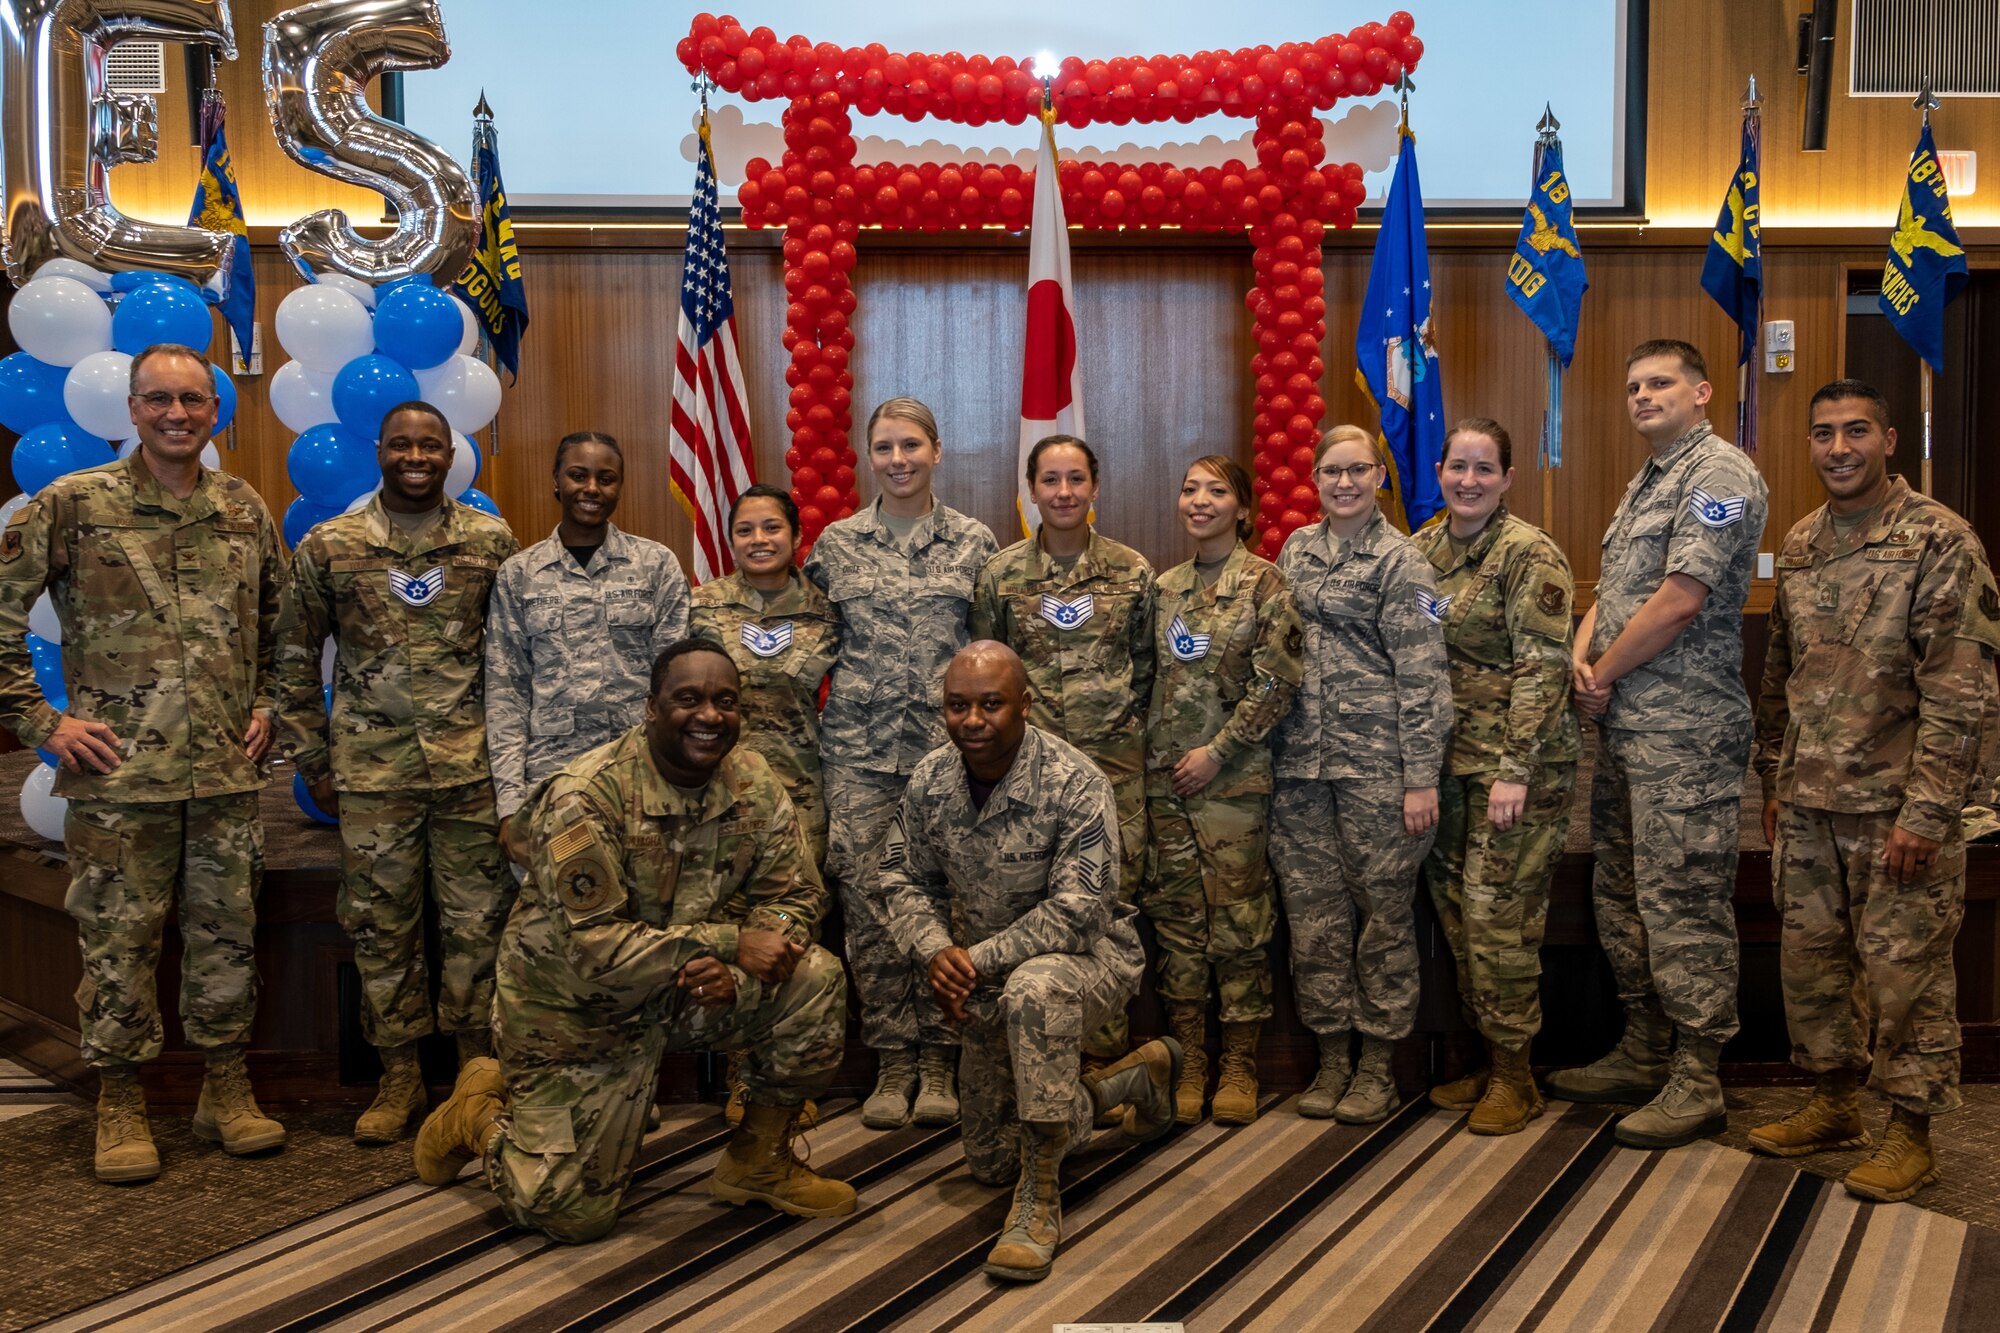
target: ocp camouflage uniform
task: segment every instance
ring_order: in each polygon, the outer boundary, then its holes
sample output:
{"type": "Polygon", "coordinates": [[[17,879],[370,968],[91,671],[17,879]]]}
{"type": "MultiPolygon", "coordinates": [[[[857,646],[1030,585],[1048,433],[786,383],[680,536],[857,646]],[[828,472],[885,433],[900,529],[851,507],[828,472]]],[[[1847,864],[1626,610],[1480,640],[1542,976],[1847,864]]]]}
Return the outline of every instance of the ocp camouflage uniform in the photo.
{"type": "Polygon", "coordinates": [[[1702,421],[1646,463],[1628,486],[1604,537],[1590,658],[1601,657],[1639,608],[1674,573],[1687,574],[1710,590],[1695,618],[1672,644],[1614,683],[1609,706],[1600,721],[1591,803],[1595,866],[1593,900],[1598,930],[1626,1010],[1662,1013],[1680,1030],[1722,1044],[1735,1032],[1738,949],[1732,903],[1739,846],[1741,783],[1749,759],[1750,710],[1742,678],[1742,616],[1767,511],[1767,490],[1752,461],[1702,421]]]}
{"type": "Polygon", "coordinates": [[[413,535],[386,518],[379,496],[366,507],[315,526],[294,552],[294,574],[278,628],[278,671],[284,724],[294,763],[309,784],[331,778],[339,796],[343,867],[335,913],[351,937],[363,990],[363,1033],[376,1047],[398,1047],[433,1031],[421,925],[426,884],[438,904],[442,962],[436,1027],[453,1032],[488,1026],[494,953],[515,885],[500,849],[484,722],[482,668],[488,601],[498,570],[518,548],[504,522],[449,499],[431,526],[413,535]],[[320,670],[323,640],[335,638],[331,715],[325,708],[320,670]]]}
{"type": "Polygon", "coordinates": [[[1461,1000],[1483,1036],[1499,1047],[1524,1049],[1541,1026],[1538,983],[1550,884],[1567,836],[1579,746],[1579,731],[1570,701],[1573,582],[1567,559],[1546,532],[1509,514],[1503,504],[1467,546],[1456,545],[1442,516],[1412,537],[1435,571],[1456,717],[1440,790],[1440,826],[1424,870],[1430,893],[1456,961],[1461,1000]],[[1527,786],[1524,810],[1508,830],[1498,830],[1487,817],[1493,784],[1503,781],[1527,786]]]}
{"type": "MultiPolygon", "coordinates": [[[[1120,825],[1122,893],[1131,901],[1144,880],[1148,844],[1144,770],[1146,709],[1155,672],[1153,625],[1155,595],[1153,570],[1141,554],[1092,530],[1087,548],[1066,569],[1046,555],[1036,537],[1022,540],[997,553],[981,571],[969,620],[969,638],[1003,641],[1023,659],[1033,697],[1030,721],[1081,749],[1111,779],[1120,825]]],[[[1116,1057],[1129,1045],[1128,1025],[1121,1014],[1103,1032],[1093,1032],[1087,1045],[1094,1056],[1116,1057]]]]}
{"type": "Polygon", "coordinates": [[[959,1095],[963,1147],[973,1176],[989,1184],[1011,1181],[1019,1164],[1018,1124],[1065,1125],[1071,1149],[1088,1141],[1094,1115],[1091,1095],[1080,1079],[1083,1038],[1122,1011],[1137,992],[1145,961],[1133,922],[1137,911],[1119,897],[1116,808],[1109,782],[1087,756],[1061,739],[1030,726],[1009,772],[980,809],[973,804],[962,756],[948,744],[929,754],[912,775],[882,848],[880,875],[895,943],[922,974],[936,954],[955,945],[966,949],[978,977],[961,1036],[959,1095]]]}
{"type": "Polygon", "coordinates": [[[837,959],[809,941],[825,909],[826,892],[807,856],[793,805],[762,757],[740,746],[728,753],[704,788],[692,794],[666,781],[652,761],[643,726],[620,739],[581,756],[532,793],[527,808],[535,856],[500,943],[494,1017],[495,1048],[507,1086],[507,1109],[484,1163],[487,1180],[510,1219],[563,1240],[588,1241],[609,1231],[631,1179],[663,1053],[687,1050],[739,1051],[749,1101],[793,1108],[825,1089],[842,1055],[846,985],[837,959]],[[739,934],[746,930],[776,931],[807,947],[787,982],[769,985],[735,966],[739,934]],[[706,1008],[677,984],[683,966],[707,956],[729,964],[737,997],[728,1008],[706,1008]]]}
{"type": "Polygon", "coordinates": [[[741,744],[762,755],[785,787],[798,812],[815,866],[824,865],[827,852],[826,800],[822,789],[822,759],[818,691],[841,651],[841,622],[821,590],[794,570],[785,589],[769,595],[752,588],[739,572],[706,583],[696,590],[689,632],[722,645],[736,664],[740,680],[741,744]]]}
{"type": "Polygon", "coordinates": [[[1270,734],[1289,711],[1303,673],[1303,633],[1296,606],[1277,568],[1238,544],[1211,586],[1190,560],[1159,577],[1155,638],[1156,662],[1147,733],[1147,797],[1155,866],[1155,880],[1140,890],[1140,906],[1154,923],[1159,943],[1159,993],[1165,1001],[1206,1004],[1212,967],[1224,1024],[1264,1021],[1273,1014],[1270,967],[1265,951],[1273,932],[1276,904],[1266,860],[1272,781],[1270,734]],[[1205,745],[1221,770],[1203,790],[1184,799],[1172,791],[1172,770],[1190,750],[1205,745]]]}
{"type": "Polygon", "coordinates": [[[1301,1019],[1315,1034],[1357,1030],[1367,1037],[1396,1041],[1413,1030],[1419,987],[1413,907],[1417,873],[1434,834],[1409,837],[1403,830],[1404,792],[1437,786],[1452,719],[1444,643],[1434,611],[1435,586],[1428,560],[1377,511],[1352,540],[1336,539],[1323,522],[1292,533],[1277,562],[1299,609],[1304,629],[1304,674],[1292,710],[1276,732],[1272,854],[1290,930],[1292,971],[1301,1019]]]}
{"type": "Polygon", "coordinates": [[[1996,694],[1993,658],[2000,649],[2000,598],[1979,540],[1961,518],[1896,478],[1881,505],[1844,533],[1824,506],[1793,526],[1777,559],[1778,581],[1757,718],[1757,766],[1766,799],[1780,802],[1773,892],[1782,918],[1781,967],[1794,1064],[1815,1074],[1872,1066],[1869,1082],[1907,1110],[1927,1115],[1958,1109],[1959,1044],[1952,948],[1964,911],[1966,861],[1959,814],[1977,773],[1996,694]],[[1940,843],[1934,864],[1905,884],[1886,873],[1885,844],[1896,827],[1940,843]]]}
{"type": "Polygon", "coordinates": [[[653,661],[660,651],[688,633],[689,584],[675,555],[663,545],[611,526],[587,568],[579,565],[556,533],[508,559],[499,572],[489,610],[485,650],[485,720],[497,814],[505,820],[522,806],[529,788],[575,757],[619,736],[643,719],[653,661]]]}
{"type": "Polygon", "coordinates": [[[25,645],[30,607],[46,588],[62,627],[67,716],[108,724],[119,738],[122,763],[107,775],[58,768],[54,794],[68,799],[64,833],[72,880],[64,905],[78,923],[84,967],[77,995],[82,1058],[99,1069],[152,1060],[164,1043],[155,985],[161,933],[179,885],[184,959],[179,1003],[188,1044],[205,1050],[247,1042],[258,995],[252,944],[264,853],[257,798],[267,774],[242,748],[254,711],[273,709],[272,632],[287,574],[276,530],[255,489],[239,478],[202,467],[194,492],[184,501],[162,488],[137,453],[131,458],[57,478],[14,516],[0,536],[0,720],[27,746],[43,745],[63,715],[42,698],[25,645]]]}
{"type": "Polygon", "coordinates": [[[978,574],[998,546],[985,525],[936,501],[900,548],[879,518],[879,502],[824,529],[804,565],[804,575],[826,593],[842,622],[843,637],[821,720],[828,830],[826,872],[840,894],[847,961],[853,975],[864,1043],[880,1051],[957,1043],[921,973],[914,972],[889,935],[876,870],[879,845],[913,768],[944,741],[941,681],[952,656],[969,642],[966,623],[978,574]]]}

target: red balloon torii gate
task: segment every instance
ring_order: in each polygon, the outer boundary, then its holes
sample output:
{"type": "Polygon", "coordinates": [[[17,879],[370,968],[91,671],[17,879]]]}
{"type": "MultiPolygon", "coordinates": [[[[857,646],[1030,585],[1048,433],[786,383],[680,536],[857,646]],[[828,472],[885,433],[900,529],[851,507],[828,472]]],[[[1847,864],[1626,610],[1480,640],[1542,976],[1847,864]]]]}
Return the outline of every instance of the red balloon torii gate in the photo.
{"type": "MultiPolygon", "coordinates": [[[[1325,164],[1321,113],[1343,97],[1375,95],[1415,66],[1424,50],[1409,13],[1313,41],[1175,56],[1064,59],[1047,84],[1055,118],[1068,126],[1192,120],[1212,112],[1255,120],[1256,162],[1186,170],[1166,163],[1114,164],[1063,160],[1057,169],[1068,223],[1093,228],[1160,227],[1249,232],[1256,279],[1246,297],[1259,350],[1253,357],[1258,550],[1272,557],[1288,532],[1317,518],[1310,457],[1326,407],[1319,391],[1325,330],[1321,241],[1325,227],[1351,228],[1365,193],[1358,164],[1325,164]]],[[[1029,215],[1035,172],[1010,164],[856,164],[852,113],[1018,124],[1041,115],[1045,84],[1031,63],[1003,57],[890,53],[879,44],[844,49],[703,13],[676,47],[682,65],[748,100],[786,99],[782,161],[750,160],[738,197],[748,226],[783,225],[791,447],[786,452],[807,543],[859,504],[851,430],[855,239],[861,226],[933,231],[999,225],[1017,229],[1029,215]]]]}

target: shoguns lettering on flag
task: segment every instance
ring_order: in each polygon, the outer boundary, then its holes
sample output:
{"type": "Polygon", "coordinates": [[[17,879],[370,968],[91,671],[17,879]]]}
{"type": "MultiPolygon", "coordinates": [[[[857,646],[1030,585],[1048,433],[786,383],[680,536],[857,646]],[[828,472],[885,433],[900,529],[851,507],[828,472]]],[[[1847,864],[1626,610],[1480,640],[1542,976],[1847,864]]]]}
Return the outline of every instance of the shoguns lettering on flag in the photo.
{"type": "Polygon", "coordinates": [[[1878,304],[1895,329],[1936,373],[1943,370],[1943,310],[1968,282],[1968,262],[1953,222],[1944,174],[1936,156],[1931,128],[1926,120],[1907,172],[1896,230],[1891,236],[1878,304]]]}
{"type": "Polygon", "coordinates": [[[489,116],[478,116],[474,127],[474,177],[482,203],[480,242],[450,290],[461,297],[480,317],[484,334],[512,379],[518,379],[521,338],[530,322],[519,256],[498,160],[496,138],[489,116]]]}

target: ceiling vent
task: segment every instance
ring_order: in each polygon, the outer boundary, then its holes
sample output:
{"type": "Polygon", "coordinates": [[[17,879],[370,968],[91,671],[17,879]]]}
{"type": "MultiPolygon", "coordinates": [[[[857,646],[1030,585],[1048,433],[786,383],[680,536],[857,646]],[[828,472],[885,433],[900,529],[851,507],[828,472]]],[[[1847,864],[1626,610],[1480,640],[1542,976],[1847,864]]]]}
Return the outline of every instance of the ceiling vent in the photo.
{"type": "Polygon", "coordinates": [[[160,94],[167,90],[163,43],[157,41],[127,40],[118,43],[107,52],[105,68],[106,90],[113,95],[160,94]]]}
{"type": "Polygon", "coordinates": [[[2000,96],[2000,0],[1854,0],[1850,95],[1915,98],[1927,82],[1939,97],[2000,96]]]}

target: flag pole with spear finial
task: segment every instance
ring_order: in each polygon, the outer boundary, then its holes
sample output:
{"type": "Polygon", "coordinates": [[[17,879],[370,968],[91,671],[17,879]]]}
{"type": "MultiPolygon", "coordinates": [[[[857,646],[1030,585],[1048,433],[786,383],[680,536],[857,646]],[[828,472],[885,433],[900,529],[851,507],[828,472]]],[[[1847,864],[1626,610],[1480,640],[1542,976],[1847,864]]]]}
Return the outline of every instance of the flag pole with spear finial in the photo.
{"type": "MultiPolygon", "coordinates": [[[[1920,382],[1921,446],[1920,479],[1922,492],[1927,495],[1933,494],[1933,374],[1928,360],[1919,355],[1920,382]]],[[[1932,111],[1942,105],[1934,93],[1932,79],[1926,77],[1912,106],[1921,110],[1923,129],[1929,130],[1932,111]]]]}

